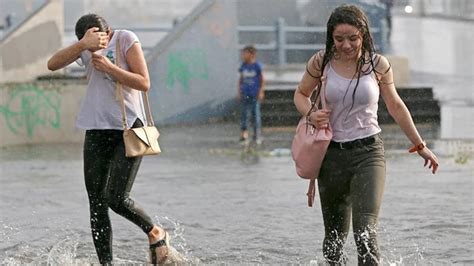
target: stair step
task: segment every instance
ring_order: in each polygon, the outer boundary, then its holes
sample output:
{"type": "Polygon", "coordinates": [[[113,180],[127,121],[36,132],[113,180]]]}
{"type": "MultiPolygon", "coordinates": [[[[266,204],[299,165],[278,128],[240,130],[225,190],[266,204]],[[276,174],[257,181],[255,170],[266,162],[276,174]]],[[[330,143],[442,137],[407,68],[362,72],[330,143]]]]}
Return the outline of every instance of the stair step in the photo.
{"type": "MultiPolygon", "coordinates": [[[[301,116],[297,111],[293,101],[294,88],[289,83],[287,91],[281,88],[277,90],[270,90],[266,91],[266,99],[261,108],[262,112],[262,120],[265,126],[296,126],[301,116]]],[[[414,123],[439,123],[440,119],[440,110],[439,103],[433,97],[433,92],[431,88],[421,87],[423,88],[398,88],[397,92],[404,101],[407,107],[410,111],[413,117],[414,123]]],[[[395,123],[393,119],[389,114],[384,102],[381,98],[379,102],[378,119],[380,124],[391,124],[395,123]]]]}

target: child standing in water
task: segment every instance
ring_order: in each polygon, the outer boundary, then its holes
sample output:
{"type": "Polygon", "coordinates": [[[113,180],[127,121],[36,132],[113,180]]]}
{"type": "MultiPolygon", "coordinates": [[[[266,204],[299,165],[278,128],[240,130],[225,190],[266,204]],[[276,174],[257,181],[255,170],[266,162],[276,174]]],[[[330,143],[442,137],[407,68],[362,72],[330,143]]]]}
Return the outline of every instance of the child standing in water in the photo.
{"type": "Polygon", "coordinates": [[[261,125],[260,104],[264,98],[264,82],[262,65],[257,60],[257,49],[253,46],[245,46],[241,52],[241,57],[242,63],[239,69],[240,76],[238,90],[238,99],[241,105],[241,132],[240,141],[243,143],[247,143],[249,139],[248,124],[248,114],[250,110],[254,132],[253,139],[258,145],[262,143],[261,132],[261,125]]]}

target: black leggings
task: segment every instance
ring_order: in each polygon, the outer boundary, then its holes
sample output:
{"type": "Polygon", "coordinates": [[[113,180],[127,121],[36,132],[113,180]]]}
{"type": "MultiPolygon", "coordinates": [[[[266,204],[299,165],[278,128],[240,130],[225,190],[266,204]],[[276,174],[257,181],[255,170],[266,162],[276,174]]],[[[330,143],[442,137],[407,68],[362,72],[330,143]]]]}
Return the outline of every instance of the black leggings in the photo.
{"type": "MultiPolygon", "coordinates": [[[[141,162],[142,157],[126,158],[122,130],[86,130],[84,146],[84,169],[85,183],[88,195],[90,207],[90,217],[92,234],[93,240],[98,257],[101,264],[106,264],[111,262],[113,257],[112,252],[112,230],[108,212],[109,207],[115,212],[129,220],[140,227],[145,233],[149,233],[152,229],[154,225],[151,219],[129,196],[133,183],[141,162]]],[[[141,121],[137,120],[133,127],[138,127],[142,125],[141,121]]]]}
{"type": "Polygon", "coordinates": [[[325,229],[325,238],[323,244],[323,253],[326,260],[332,265],[344,264],[343,246],[347,237],[352,216],[353,231],[358,253],[358,265],[377,265],[380,261],[380,257],[377,242],[377,222],[384,189],[385,177],[385,163],[383,141],[379,135],[375,135],[375,139],[373,143],[366,145],[359,145],[351,149],[342,150],[335,147],[330,147],[326,154],[318,180],[318,184],[325,229]]]}

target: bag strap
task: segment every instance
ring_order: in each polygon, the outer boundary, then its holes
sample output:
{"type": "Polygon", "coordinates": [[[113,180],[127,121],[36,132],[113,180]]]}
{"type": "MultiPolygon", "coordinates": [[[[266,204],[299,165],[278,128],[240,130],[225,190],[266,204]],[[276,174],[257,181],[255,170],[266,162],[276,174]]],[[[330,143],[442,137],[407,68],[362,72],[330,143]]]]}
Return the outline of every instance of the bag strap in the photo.
{"type": "MultiPolygon", "coordinates": [[[[128,127],[127,119],[125,102],[122,90],[122,85],[117,79],[115,83],[116,85],[116,94],[119,101],[121,105],[122,121],[123,130],[126,130],[128,127]]],[[[154,122],[152,117],[151,110],[148,97],[148,92],[142,92],[143,99],[145,111],[145,115],[147,122],[147,126],[154,126],[154,122]]],[[[120,42],[120,31],[117,30],[116,33],[117,34],[116,39],[116,50],[115,48],[116,56],[115,61],[116,65],[120,68],[121,49],[120,42]]]]}
{"type": "Polygon", "coordinates": [[[313,206],[315,195],[315,179],[311,179],[309,184],[308,193],[307,191],[308,201],[308,206],[311,207],[313,206]]]}
{"type": "MultiPolygon", "coordinates": [[[[314,109],[318,110],[318,107],[321,102],[321,104],[323,109],[327,108],[326,107],[326,91],[327,75],[328,67],[327,65],[324,69],[323,74],[321,77],[321,83],[320,92],[318,96],[313,102],[311,107],[306,117],[307,117],[308,120],[310,115],[313,110],[314,109]]],[[[309,183],[308,192],[307,191],[308,203],[308,207],[312,207],[314,202],[315,196],[316,185],[315,184],[315,179],[311,179],[309,183]]]]}
{"type": "MultiPolygon", "coordinates": [[[[308,118],[313,111],[314,110],[318,110],[318,107],[321,102],[321,104],[323,109],[327,108],[326,107],[326,101],[325,92],[327,77],[328,66],[327,65],[324,67],[323,74],[320,79],[321,79],[321,87],[319,88],[320,92],[318,96],[316,98],[312,103],[311,107],[306,116],[308,118]]],[[[313,94],[317,91],[316,90],[312,92],[314,93],[313,94]]]]}
{"type": "MultiPolygon", "coordinates": [[[[323,109],[327,108],[326,107],[326,87],[328,70],[328,66],[327,65],[324,69],[323,74],[321,77],[321,86],[319,95],[314,100],[306,116],[307,119],[309,119],[309,116],[315,107],[317,111],[320,102],[323,109]]],[[[308,207],[313,207],[314,199],[314,198],[316,194],[316,181],[315,179],[311,179],[310,181],[309,179],[308,193],[305,194],[308,196],[308,207]]]]}

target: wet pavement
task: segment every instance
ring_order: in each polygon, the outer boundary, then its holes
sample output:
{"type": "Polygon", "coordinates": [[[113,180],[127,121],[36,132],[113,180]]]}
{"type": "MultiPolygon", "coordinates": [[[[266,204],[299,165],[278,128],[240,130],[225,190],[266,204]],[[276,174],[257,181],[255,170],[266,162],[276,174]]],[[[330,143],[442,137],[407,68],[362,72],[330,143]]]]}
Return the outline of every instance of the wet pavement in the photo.
{"type": "MultiPolygon", "coordinates": [[[[321,248],[323,236],[322,219],[318,202],[314,208],[306,207],[306,182],[297,177],[288,150],[293,132],[291,128],[264,129],[265,144],[256,150],[245,151],[237,142],[239,127],[235,124],[212,124],[160,128],[162,135],[160,140],[163,151],[162,155],[144,158],[131,195],[161,224],[172,233],[172,245],[192,263],[213,264],[287,264],[291,263],[316,264],[323,262],[321,248]]],[[[440,156],[440,172],[433,176],[423,165],[421,158],[407,153],[408,142],[397,126],[383,126],[383,135],[386,144],[387,180],[380,221],[379,241],[385,265],[429,265],[474,264],[473,218],[474,200],[474,164],[472,150],[458,148],[472,145],[472,140],[457,141],[454,149],[446,149],[448,141],[439,142],[440,131],[439,125],[418,125],[421,133],[440,156]]],[[[8,265],[26,264],[79,265],[97,263],[90,234],[87,198],[83,182],[81,144],[59,144],[52,145],[20,146],[0,149],[0,263],[8,265]]],[[[394,17],[393,49],[402,55],[408,56],[413,70],[412,82],[433,85],[437,96],[443,99],[472,103],[472,30],[472,26],[455,22],[426,19],[420,22],[408,17],[394,17]]],[[[146,263],[146,238],[139,228],[115,214],[111,214],[114,231],[114,252],[117,263],[146,263]]],[[[346,250],[350,258],[349,265],[355,264],[354,240],[350,236],[346,250]]],[[[471,130],[465,121],[459,130],[471,130]]]]}
{"type": "MultiPolygon", "coordinates": [[[[254,152],[246,153],[237,142],[238,126],[233,124],[212,124],[195,126],[161,128],[162,155],[144,158],[131,195],[160,223],[172,232],[172,243],[190,262],[208,264],[222,263],[229,264],[259,263],[264,264],[300,263],[315,264],[322,262],[321,246],[324,235],[319,203],[313,208],[306,207],[306,182],[296,176],[292,160],[287,151],[292,132],[284,128],[265,130],[266,144],[254,152]]],[[[0,214],[0,262],[7,265],[28,263],[73,264],[86,264],[97,262],[90,235],[87,199],[83,182],[81,144],[27,146],[2,149],[0,157],[1,179],[0,214]]],[[[465,154],[442,155],[440,173],[433,175],[423,167],[422,159],[403,150],[392,149],[387,151],[387,183],[380,221],[380,243],[385,263],[392,265],[474,263],[472,221],[473,199],[473,175],[474,165],[472,157],[465,154]]],[[[118,263],[144,263],[146,259],[146,239],[140,229],[117,215],[111,214],[114,233],[114,254],[118,263]]],[[[351,264],[355,263],[354,240],[350,237],[346,248],[351,264]]],[[[387,143],[397,134],[389,135],[390,129],[386,129],[385,139],[387,143]]]]}

